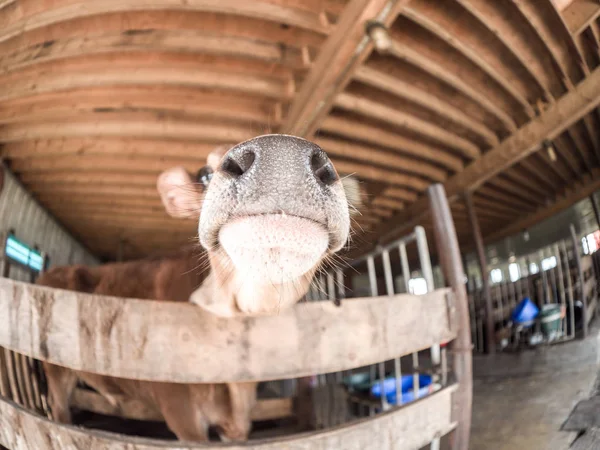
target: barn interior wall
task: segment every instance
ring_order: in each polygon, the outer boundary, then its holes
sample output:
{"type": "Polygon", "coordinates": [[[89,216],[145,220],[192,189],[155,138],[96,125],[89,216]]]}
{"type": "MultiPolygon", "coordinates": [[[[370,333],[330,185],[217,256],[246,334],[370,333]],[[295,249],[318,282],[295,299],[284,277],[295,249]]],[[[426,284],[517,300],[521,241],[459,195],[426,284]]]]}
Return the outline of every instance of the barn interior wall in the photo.
{"type": "MultiPolygon", "coordinates": [[[[98,260],[57,222],[23,187],[6,167],[2,167],[4,178],[3,188],[0,194],[0,233],[4,236],[10,229],[14,230],[16,238],[31,247],[36,246],[48,255],[50,267],[77,263],[89,265],[98,265],[98,260]]],[[[11,264],[9,278],[25,281],[29,281],[29,272],[15,264],[11,264]]]]}

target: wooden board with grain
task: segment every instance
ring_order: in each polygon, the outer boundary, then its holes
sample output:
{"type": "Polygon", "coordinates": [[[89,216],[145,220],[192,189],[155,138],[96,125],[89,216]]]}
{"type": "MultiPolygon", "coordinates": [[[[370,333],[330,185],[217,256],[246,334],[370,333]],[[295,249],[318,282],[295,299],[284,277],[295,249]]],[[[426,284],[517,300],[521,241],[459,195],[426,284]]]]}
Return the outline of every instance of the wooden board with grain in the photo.
{"type": "Polygon", "coordinates": [[[218,318],[193,305],[90,295],[43,287],[7,280],[0,280],[0,345],[34,358],[82,371],[133,379],[192,383],[209,382],[263,381],[298,377],[344,370],[391,359],[452,340],[455,335],[450,323],[447,307],[447,296],[452,294],[449,289],[441,289],[422,296],[402,295],[346,300],[340,308],[329,302],[304,303],[273,317],[243,317],[231,319],[218,318]]]}
{"type": "MultiPolygon", "coordinates": [[[[386,450],[418,449],[429,443],[432,439],[450,432],[456,426],[451,420],[451,399],[456,386],[451,386],[415,402],[379,415],[325,431],[298,434],[287,438],[256,441],[251,441],[246,444],[224,444],[217,447],[232,450],[294,450],[327,449],[362,450],[370,449],[386,450]]],[[[0,444],[12,449],[27,450],[52,450],[69,448],[99,450],[177,450],[207,448],[206,444],[186,444],[137,438],[57,424],[27,411],[13,403],[0,400],[0,444]]]]}

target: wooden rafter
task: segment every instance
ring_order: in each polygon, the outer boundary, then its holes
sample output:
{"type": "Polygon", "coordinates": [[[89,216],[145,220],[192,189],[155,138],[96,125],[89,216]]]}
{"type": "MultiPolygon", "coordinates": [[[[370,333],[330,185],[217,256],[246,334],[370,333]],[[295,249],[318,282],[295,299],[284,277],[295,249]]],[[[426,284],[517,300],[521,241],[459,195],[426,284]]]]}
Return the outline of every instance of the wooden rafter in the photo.
{"type": "MultiPolygon", "coordinates": [[[[542,141],[553,139],[600,104],[600,67],[572,90],[561,98],[541,115],[524,126],[458,174],[450,178],[445,184],[446,193],[451,201],[456,201],[462,193],[475,190],[486,181],[536,151],[542,141]]],[[[380,242],[387,242],[413,226],[422,218],[426,211],[427,199],[419,199],[403,211],[388,220],[380,229],[380,242]]]]}
{"type": "Polygon", "coordinates": [[[577,202],[587,197],[600,188],[600,169],[595,169],[590,175],[586,175],[583,181],[575,183],[571,188],[567,189],[563,195],[555,202],[549,206],[539,208],[535,213],[523,216],[506,227],[491,234],[484,238],[486,242],[493,242],[502,238],[519,232],[556,214],[577,202]]]}
{"type": "Polygon", "coordinates": [[[291,106],[281,132],[303,136],[311,136],[318,128],[322,119],[329,111],[336,95],[344,89],[356,69],[366,58],[374,47],[371,41],[365,33],[365,26],[369,20],[377,20],[385,24],[390,24],[404,5],[410,0],[398,0],[394,2],[386,0],[351,0],[339,20],[334,31],[323,46],[313,66],[291,106]]]}

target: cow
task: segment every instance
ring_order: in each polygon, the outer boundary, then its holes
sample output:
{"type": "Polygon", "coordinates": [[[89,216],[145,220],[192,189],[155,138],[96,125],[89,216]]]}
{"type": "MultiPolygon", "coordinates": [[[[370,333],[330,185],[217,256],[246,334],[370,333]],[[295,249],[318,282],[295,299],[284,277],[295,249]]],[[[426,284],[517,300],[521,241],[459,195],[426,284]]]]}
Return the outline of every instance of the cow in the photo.
{"type": "MultiPolygon", "coordinates": [[[[206,167],[200,170],[195,184],[189,173],[179,167],[168,170],[158,178],[157,187],[167,213],[178,218],[199,217],[198,234],[204,253],[196,246],[188,247],[165,257],[91,267],[75,266],[53,268],[36,281],[41,285],[104,295],[171,301],[189,301],[219,316],[275,314],[299,301],[306,293],[313,275],[322,263],[343,248],[349,237],[351,212],[356,211],[347,201],[358,203],[360,196],[356,180],[348,177],[341,180],[324,151],[307,140],[287,135],[265,135],[241,143],[228,150],[222,146],[208,156],[206,167]],[[201,258],[208,263],[202,267],[201,258]]],[[[44,362],[51,410],[56,421],[71,423],[69,400],[78,380],[84,381],[113,403],[122,395],[140,400],[162,415],[167,425],[180,441],[208,441],[208,426],[215,425],[222,440],[246,441],[251,427],[250,412],[256,402],[256,383],[185,384],[129,380],[75,371],[44,362]]]]}

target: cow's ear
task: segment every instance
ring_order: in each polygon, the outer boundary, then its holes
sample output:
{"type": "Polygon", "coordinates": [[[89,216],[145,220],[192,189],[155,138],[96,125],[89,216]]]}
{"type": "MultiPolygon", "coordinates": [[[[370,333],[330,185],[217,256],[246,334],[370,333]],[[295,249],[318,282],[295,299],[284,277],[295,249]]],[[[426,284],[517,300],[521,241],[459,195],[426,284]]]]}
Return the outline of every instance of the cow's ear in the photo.
{"type": "Polygon", "coordinates": [[[191,175],[182,167],[175,167],[162,172],[159,176],[157,182],[157,188],[166,211],[171,216],[177,218],[198,218],[200,213],[202,202],[202,192],[200,186],[193,180],[191,175]]]}
{"type": "Polygon", "coordinates": [[[363,204],[362,199],[362,191],[359,180],[353,176],[349,175],[341,178],[342,185],[348,202],[350,215],[351,217],[359,214],[359,210],[363,204]]]}

